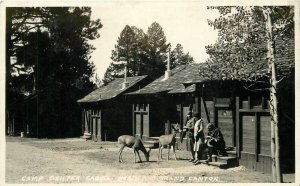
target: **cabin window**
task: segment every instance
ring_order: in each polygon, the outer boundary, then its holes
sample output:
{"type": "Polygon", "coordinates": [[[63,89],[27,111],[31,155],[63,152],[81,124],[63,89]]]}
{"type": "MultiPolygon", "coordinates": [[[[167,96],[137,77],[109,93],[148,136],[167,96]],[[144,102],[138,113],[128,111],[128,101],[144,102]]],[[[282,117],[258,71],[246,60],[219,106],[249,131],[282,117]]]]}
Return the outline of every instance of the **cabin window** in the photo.
{"type": "Polygon", "coordinates": [[[215,101],[215,107],[230,107],[231,100],[229,99],[231,98],[216,98],[215,101]]]}
{"type": "Polygon", "coordinates": [[[251,108],[256,109],[261,109],[262,107],[262,97],[260,96],[255,96],[251,97],[251,108]]]}
{"type": "Polygon", "coordinates": [[[248,109],[249,107],[249,98],[247,97],[243,97],[241,101],[241,108],[244,109],[248,109]]]}

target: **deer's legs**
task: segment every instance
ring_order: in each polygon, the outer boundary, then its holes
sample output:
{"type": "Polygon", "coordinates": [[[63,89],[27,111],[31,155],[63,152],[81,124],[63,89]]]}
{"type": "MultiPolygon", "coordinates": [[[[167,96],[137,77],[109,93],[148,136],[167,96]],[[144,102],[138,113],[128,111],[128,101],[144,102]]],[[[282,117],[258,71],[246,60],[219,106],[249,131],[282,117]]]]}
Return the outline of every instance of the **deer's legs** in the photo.
{"type": "Polygon", "coordinates": [[[173,149],[175,161],[176,159],[177,161],[175,149],[175,144],[173,144],[173,149]]]}
{"type": "Polygon", "coordinates": [[[161,145],[159,145],[158,152],[158,161],[160,161],[160,157],[161,149],[161,145]]]}
{"type": "Polygon", "coordinates": [[[163,145],[160,144],[159,147],[158,160],[162,160],[162,155],[163,145]]]}
{"type": "Polygon", "coordinates": [[[133,148],[134,154],[134,163],[136,163],[136,150],[137,149],[133,148]]]}
{"type": "Polygon", "coordinates": [[[170,149],[170,145],[167,145],[168,151],[167,157],[167,161],[169,161],[169,157],[170,149]]]}
{"type": "Polygon", "coordinates": [[[123,163],[122,157],[122,153],[125,146],[126,145],[122,145],[119,151],[119,162],[122,163],[123,163]]]}
{"type": "Polygon", "coordinates": [[[140,155],[138,150],[136,150],[136,152],[139,158],[139,161],[142,162],[140,155]]]}

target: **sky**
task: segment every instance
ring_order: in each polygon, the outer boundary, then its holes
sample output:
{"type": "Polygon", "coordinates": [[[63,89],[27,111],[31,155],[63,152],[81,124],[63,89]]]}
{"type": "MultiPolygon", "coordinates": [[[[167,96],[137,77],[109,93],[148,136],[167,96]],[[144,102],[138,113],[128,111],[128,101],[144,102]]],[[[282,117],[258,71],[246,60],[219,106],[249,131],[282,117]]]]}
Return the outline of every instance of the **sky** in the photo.
{"type": "Polygon", "coordinates": [[[205,60],[208,56],[205,51],[205,46],[211,44],[215,43],[217,36],[217,31],[215,30],[207,24],[207,19],[215,19],[219,15],[217,11],[207,10],[206,6],[199,3],[195,4],[181,3],[182,4],[170,3],[166,4],[158,3],[142,3],[136,4],[120,3],[109,6],[97,7],[92,7],[92,19],[100,19],[103,26],[100,30],[100,38],[99,38],[90,42],[96,48],[93,52],[91,57],[96,67],[96,72],[101,80],[102,79],[106,70],[110,63],[111,52],[117,43],[117,40],[121,32],[126,25],[135,26],[142,29],[146,32],[149,26],[154,22],[158,22],[162,27],[166,37],[167,41],[171,43],[173,49],[176,45],[178,43],[182,44],[184,52],[189,52],[197,63],[206,61],[205,60]]]}

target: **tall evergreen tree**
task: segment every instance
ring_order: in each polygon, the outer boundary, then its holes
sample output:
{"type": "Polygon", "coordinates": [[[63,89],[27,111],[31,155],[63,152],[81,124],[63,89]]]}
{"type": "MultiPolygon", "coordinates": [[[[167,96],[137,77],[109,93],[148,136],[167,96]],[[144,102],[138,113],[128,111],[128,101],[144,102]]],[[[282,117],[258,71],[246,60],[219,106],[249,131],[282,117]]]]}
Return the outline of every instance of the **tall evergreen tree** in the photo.
{"type": "MultiPolygon", "coordinates": [[[[75,7],[47,8],[8,8],[7,22],[12,23],[6,27],[10,32],[9,42],[7,44],[7,52],[12,56],[16,56],[17,59],[15,63],[7,62],[7,71],[10,72],[11,79],[7,79],[8,83],[7,90],[9,94],[14,90],[18,90],[19,95],[24,94],[24,83],[18,83],[21,76],[26,76],[27,92],[31,95],[37,94],[38,105],[37,103],[38,111],[37,116],[41,120],[35,121],[43,126],[52,126],[39,131],[39,136],[56,137],[74,134],[78,135],[80,131],[80,110],[76,102],[80,98],[92,90],[94,86],[90,79],[94,72],[94,65],[90,60],[90,55],[94,47],[87,42],[99,37],[98,31],[102,26],[99,20],[91,20],[91,9],[86,7],[79,8],[75,7]],[[10,82],[16,82],[14,85],[10,82]],[[14,39],[19,36],[18,40],[14,39]]],[[[7,106],[14,102],[13,98],[7,97],[7,106]]]]}
{"type": "Polygon", "coordinates": [[[112,50],[112,54],[111,58],[113,62],[110,65],[105,73],[103,81],[104,83],[105,84],[109,82],[118,77],[120,77],[124,75],[124,62],[129,68],[128,72],[128,76],[132,76],[137,75],[137,62],[138,54],[137,56],[138,43],[137,36],[135,32],[130,26],[126,25],[122,32],[121,32],[114,50],[112,50]],[[118,62],[122,62],[121,64],[118,62]]]}
{"type": "Polygon", "coordinates": [[[154,78],[158,77],[163,74],[166,69],[166,63],[168,48],[170,47],[170,43],[167,43],[166,37],[162,28],[157,22],[153,22],[148,28],[147,33],[147,44],[146,51],[148,58],[147,66],[148,74],[149,75],[154,78]]]}
{"type": "MultiPolygon", "coordinates": [[[[168,49],[172,47],[167,41],[162,28],[158,23],[154,22],[148,29],[146,34],[142,29],[140,29],[134,26],[130,26],[126,25],[122,31],[117,41],[115,48],[112,52],[112,56],[111,58],[113,61],[107,69],[104,76],[103,82],[106,84],[116,78],[123,77],[124,75],[124,64],[119,64],[118,62],[122,61],[127,63],[127,67],[128,71],[126,75],[131,76],[148,75],[153,78],[156,78],[163,74],[166,69],[166,62],[168,53],[168,49]]],[[[193,57],[188,54],[190,53],[183,53],[183,47],[179,44],[178,44],[171,53],[171,68],[172,68],[178,65],[182,65],[194,62],[193,57]]]]}

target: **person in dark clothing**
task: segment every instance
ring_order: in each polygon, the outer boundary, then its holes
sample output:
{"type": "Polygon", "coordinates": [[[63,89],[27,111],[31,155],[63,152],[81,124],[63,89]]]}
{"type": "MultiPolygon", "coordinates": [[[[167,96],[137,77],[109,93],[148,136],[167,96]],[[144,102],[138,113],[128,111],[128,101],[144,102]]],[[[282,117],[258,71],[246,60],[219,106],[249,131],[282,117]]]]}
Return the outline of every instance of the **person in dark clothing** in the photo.
{"type": "Polygon", "coordinates": [[[212,161],[212,154],[227,156],[227,153],[225,149],[225,143],[222,132],[221,132],[219,128],[215,127],[213,124],[209,123],[207,126],[208,133],[207,134],[205,142],[207,149],[208,154],[208,158],[209,159],[205,160],[209,162],[212,161]]]}
{"type": "Polygon", "coordinates": [[[193,116],[192,112],[189,112],[187,115],[186,123],[184,127],[183,126],[183,131],[180,137],[180,142],[182,143],[184,137],[187,136],[187,140],[189,147],[191,151],[192,157],[192,159],[188,160],[191,162],[195,160],[195,156],[194,145],[195,141],[193,133],[194,132],[195,118],[193,116]]]}
{"type": "Polygon", "coordinates": [[[195,165],[199,164],[202,156],[203,151],[204,137],[204,122],[201,118],[201,117],[199,113],[195,113],[194,116],[195,119],[196,117],[196,122],[194,128],[194,137],[195,141],[194,146],[195,157],[195,161],[193,161],[194,165],[195,165]]]}

